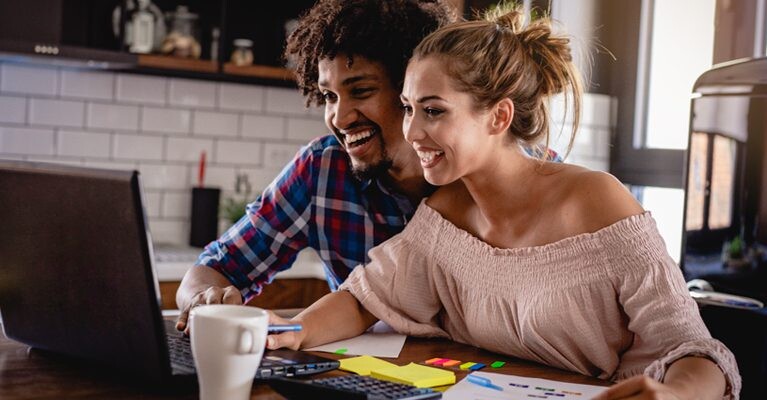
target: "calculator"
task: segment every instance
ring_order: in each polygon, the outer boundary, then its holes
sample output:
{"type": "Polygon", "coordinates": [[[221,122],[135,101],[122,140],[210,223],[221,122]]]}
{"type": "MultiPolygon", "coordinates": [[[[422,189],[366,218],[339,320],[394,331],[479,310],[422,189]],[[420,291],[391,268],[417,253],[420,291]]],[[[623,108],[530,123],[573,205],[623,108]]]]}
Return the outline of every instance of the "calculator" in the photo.
{"type": "Polygon", "coordinates": [[[404,400],[441,399],[442,393],[429,388],[418,388],[414,386],[377,379],[368,376],[350,375],[343,376],[306,380],[282,378],[274,378],[265,381],[278,393],[290,400],[297,399],[313,399],[318,398],[340,400],[371,400],[400,399],[404,400]]]}

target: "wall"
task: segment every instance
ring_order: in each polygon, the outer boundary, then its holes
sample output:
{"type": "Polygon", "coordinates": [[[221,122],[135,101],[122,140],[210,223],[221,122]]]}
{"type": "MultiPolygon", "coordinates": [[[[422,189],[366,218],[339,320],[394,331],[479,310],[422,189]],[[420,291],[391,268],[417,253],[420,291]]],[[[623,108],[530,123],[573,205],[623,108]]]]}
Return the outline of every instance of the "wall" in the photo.
{"type": "MultiPolygon", "coordinates": [[[[184,245],[188,240],[191,186],[196,185],[198,160],[202,150],[206,150],[208,162],[206,185],[224,188],[224,196],[232,194],[237,174],[246,173],[255,193],[260,192],[307,141],[328,132],[322,121],[322,109],[305,109],[302,96],[292,89],[158,77],[92,70],[78,70],[5,63],[0,63],[0,158],[52,162],[101,168],[138,169],[142,175],[150,226],[155,242],[184,245]]],[[[586,95],[582,127],[568,161],[601,170],[607,170],[609,138],[611,134],[610,98],[603,95],[586,95]]],[[[551,145],[561,152],[565,148],[561,140],[551,145]]],[[[561,104],[554,101],[554,116],[561,112],[561,104]]]]}
{"type": "Polygon", "coordinates": [[[196,185],[199,156],[202,150],[206,150],[208,163],[205,185],[223,188],[226,195],[233,191],[237,173],[246,173],[255,191],[260,191],[295,154],[302,144],[326,132],[320,109],[306,109],[298,91],[290,89],[149,76],[90,70],[79,70],[0,63],[0,158],[51,162],[103,168],[138,169],[142,175],[151,230],[157,242],[182,244],[188,241],[191,186],[196,185]]]}

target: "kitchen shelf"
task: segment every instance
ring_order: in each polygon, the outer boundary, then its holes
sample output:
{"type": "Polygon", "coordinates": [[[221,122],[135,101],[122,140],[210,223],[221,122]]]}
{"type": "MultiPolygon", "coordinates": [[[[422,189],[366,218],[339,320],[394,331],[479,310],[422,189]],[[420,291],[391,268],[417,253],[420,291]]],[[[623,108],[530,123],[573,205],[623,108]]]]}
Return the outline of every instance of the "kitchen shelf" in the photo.
{"type": "Polygon", "coordinates": [[[214,61],[158,55],[146,55],[142,54],[138,56],[138,63],[139,67],[156,68],[174,70],[180,70],[196,72],[211,73],[218,73],[218,63],[214,61]]]}
{"type": "Polygon", "coordinates": [[[232,63],[225,63],[223,66],[223,73],[233,75],[253,77],[289,81],[295,81],[295,77],[294,72],[286,68],[260,65],[238,66],[232,63]]]}

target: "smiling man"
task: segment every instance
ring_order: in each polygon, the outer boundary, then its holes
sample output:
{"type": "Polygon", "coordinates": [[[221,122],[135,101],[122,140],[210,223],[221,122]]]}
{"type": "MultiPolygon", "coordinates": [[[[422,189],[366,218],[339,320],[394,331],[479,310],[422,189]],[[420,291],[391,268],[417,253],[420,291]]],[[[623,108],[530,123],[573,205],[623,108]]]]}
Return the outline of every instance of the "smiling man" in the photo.
{"type": "Polygon", "coordinates": [[[438,27],[453,20],[454,15],[446,4],[439,0],[320,0],[300,19],[298,27],[288,40],[286,54],[296,59],[298,86],[310,104],[325,105],[325,123],[332,134],[316,139],[303,148],[254,202],[248,205],[246,215],[203,251],[195,266],[185,275],[176,297],[181,313],[176,328],[186,329],[189,310],[197,304],[214,303],[240,304],[259,294],[277,273],[291,267],[299,250],[311,247],[317,251],[325,266],[326,278],[331,290],[335,290],[356,266],[366,262],[368,250],[400,232],[413,214],[419,202],[435,189],[424,180],[418,156],[404,139],[402,128],[403,114],[399,98],[407,62],[419,41],[438,27]]]}

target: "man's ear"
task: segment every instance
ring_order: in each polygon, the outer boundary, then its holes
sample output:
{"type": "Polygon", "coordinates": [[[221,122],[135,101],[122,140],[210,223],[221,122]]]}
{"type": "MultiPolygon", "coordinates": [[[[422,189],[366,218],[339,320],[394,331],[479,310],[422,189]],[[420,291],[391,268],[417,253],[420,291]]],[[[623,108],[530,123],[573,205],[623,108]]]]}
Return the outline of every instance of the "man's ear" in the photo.
{"type": "Polygon", "coordinates": [[[491,127],[492,134],[502,134],[508,131],[514,115],[514,105],[511,99],[507,98],[504,98],[494,105],[492,110],[491,127]]]}

